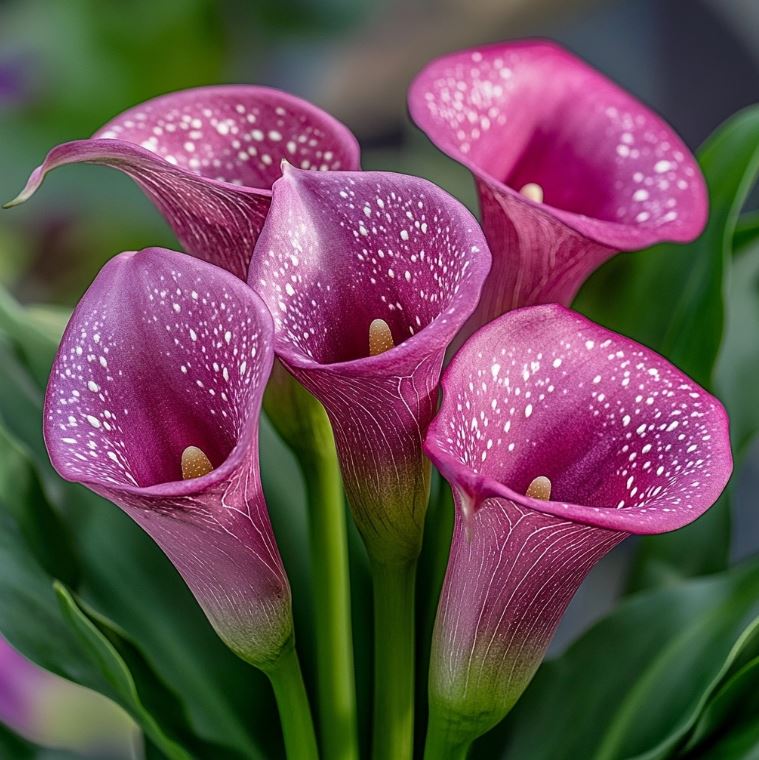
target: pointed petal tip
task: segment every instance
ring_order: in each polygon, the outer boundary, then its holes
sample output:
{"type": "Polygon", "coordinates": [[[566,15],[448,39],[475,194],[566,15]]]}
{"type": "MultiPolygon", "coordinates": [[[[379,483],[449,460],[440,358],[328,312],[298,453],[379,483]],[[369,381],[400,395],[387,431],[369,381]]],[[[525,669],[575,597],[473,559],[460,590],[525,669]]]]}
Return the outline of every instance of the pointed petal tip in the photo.
{"type": "Polygon", "coordinates": [[[38,187],[38,183],[32,185],[30,181],[16,197],[2,204],[1,208],[8,209],[21,205],[27,201],[34,193],[38,187]]]}
{"type": "Polygon", "coordinates": [[[48,161],[47,157],[44,163],[33,170],[23,188],[17,196],[1,205],[3,209],[9,209],[20,205],[24,203],[32,197],[41,185],[48,171],[48,161]]]}

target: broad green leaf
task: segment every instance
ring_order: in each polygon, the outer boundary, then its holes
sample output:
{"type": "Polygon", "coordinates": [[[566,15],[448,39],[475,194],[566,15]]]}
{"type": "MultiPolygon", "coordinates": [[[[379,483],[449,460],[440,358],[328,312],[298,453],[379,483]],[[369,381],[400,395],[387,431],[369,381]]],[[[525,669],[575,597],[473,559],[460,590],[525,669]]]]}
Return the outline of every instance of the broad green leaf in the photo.
{"type": "Polygon", "coordinates": [[[743,754],[731,754],[726,751],[726,745],[747,747],[759,753],[759,657],[755,657],[727,679],[706,706],[689,738],[683,754],[692,757],[743,757],[743,754]]]}
{"type": "Polygon", "coordinates": [[[736,225],[733,242],[733,247],[734,251],[739,252],[749,247],[754,243],[759,242],[759,211],[751,211],[741,215],[736,225]]]}
{"type": "Polygon", "coordinates": [[[196,740],[187,726],[183,710],[174,694],[156,678],[138,651],[122,631],[100,616],[88,614],[63,584],[56,582],[54,586],[63,616],[110,688],[110,696],[132,716],[153,744],[170,760],[188,760],[200,756],[228,758],[235,756],[222,748],[206,746],[196,740]],[[145,699],[133,676],[133,669],[137,669],[142,676],[141,684],[148,684],[147,695],[161,711],[161,719],[146,705],[145,699]]]}
{"type": "Polygon", "coordinates": [[[46,385],[58,341],[57,326],[53,328],[50,318],[40,316],[35,319],[8,294],[4,289],[0,288],[0,330],[8,336],[35,380],[43,389],[46,385]]]}
{"type": "Polygon", "coordinates": [[[611,760],[629,758],[652,760],[665,757],[687,736],[722,680],[747,646],[755,646],[759,614],[759,558],[712,578],[686,581],[678,585],[633,596],[588,631],[559,658],[545,663],[510,716],[475,748],[475,756],[539,760],[611,760]]]}
{"type": "Polygon", "coordinates": [[[0,501],[15,519],[31,550],[42,566],[50,574],[76,584],[79,572],[78,562],[74,552],[70,531],[46,496],[31,458],[20,443],[13,438],[4,427],[0,426],[0,501]]]}
{"type": "Polygon", "coordinates": [[[756,384],[759,373],[759,239],[737,253],[732,263],[729,290],[726,331],[716,367],[716,384],[718,393],[728,409],[731,420],[731,434],[736,456],[739,460],[754,435],[759,434],[759,403],[757,399],[756,384]]]}
{"type": "Polygon", "coordinates": [[[13,518],[0,503],[0,632],[13,646],[42,667],[72,681],[89,684],[92,688],[103,687],[97,672],[82,655],[80,647],[61,617],[49,577],[35,558],[13,518]]]}
{"type": "MultiPolygon", "coordinates": [[[[714,390],[715,365],[722,341],[727,303],[729,341],[731,301],[726,289],[731,281],[732,249],[739,213],[759,173],[759,106],[741,111],[720,127],[699,152],[699,160],[710,191],[710,220],[701,238],[688,245],[661,245],[635,254],[616,256],[587,283],[575,305],[592,318],[659,351],[705,387],[714,390]]],[[[721,570],[727,566],[731,527],[728,497],[724,496],[718,504],[693,524],[675,533],[643,538],[630,575],[629,592],[721,570]]],[[[748,393],[733,381],[733,368],[727,369],[736,396],[748,393]]],[[[735,421],[742,409],[732,409],[728,399],[728,411],[735,421]]],[[[750,347],[742,346],[744,355],[751,353],[750,347]]],[[[749,415],[757,414],[755,403],[749,415]]],[[[745,363],[757,362],[755,355],[745,363]]],[[[744,234],[751,225],[744,222],[744,234]]]]}

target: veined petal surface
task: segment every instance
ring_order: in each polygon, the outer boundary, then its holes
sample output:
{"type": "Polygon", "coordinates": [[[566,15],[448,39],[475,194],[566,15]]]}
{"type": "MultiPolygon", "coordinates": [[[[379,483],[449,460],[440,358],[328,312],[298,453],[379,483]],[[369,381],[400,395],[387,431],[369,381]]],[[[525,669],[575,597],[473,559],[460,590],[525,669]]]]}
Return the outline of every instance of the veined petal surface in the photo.
{"type": "Polygon", "coordinates": [[[695,520],[719,498],[732,469],[727,418],[719,402],[658,355],[557,305],[522,308],[499,318],[472,336],[452,361],[443,378],[443,403],[426,434],[425,451],[451,484],[456,500],[456,523],[447,573],[436,622],[430,678],[431,697],[443,713],[467,713],[475,736],[488,729],[504,716],[529,682],[570,599],[596,561],[630,533],[656,533],[673,530],[695,520]],[[548,501],[524,495],[533,480],[541,475],[552,482],[548,501]]]}
{"type": "Polygon", "coordinates": [[[51,461],[63,478],[83,484],[117,504],[158,543],[188,584],[217,632],[234,651],[260,667],[275,659],[292,634],[289,586],[270,524],[258,470],[258,420],[263,390],[273,362],[271,317],[260,299],[241,281],[224,270],[169,250],[150,249],[120,254],[106,264],[73,313],[55,360],[45,402],[44,433],[51,461]],[[200,447],[215,468],[201,477],[182,480],[182,454],[188,446],[200,447]]]}
{"type": "Polygon", "coordinates": [[[272,208],[258,242],[248,280],[268,304],[275,321],[275,349],[279,359],[326,408],[332,423],[348,496],[363,537],[374,556],[388,561],[417,556],[427,499],[429,469],[421,450],[423,432],[435,409],[440,368],[446,348],[475,307],[490,261],[485,240],[473,217],[458,202],[427,181],[398,174],[371,172],[310,173],[286,166],[283,178],[274,185],[272,208]],[[383,320],[395,346],[374,356],[369,356],[369,328],[375,320],[383,320]]]}

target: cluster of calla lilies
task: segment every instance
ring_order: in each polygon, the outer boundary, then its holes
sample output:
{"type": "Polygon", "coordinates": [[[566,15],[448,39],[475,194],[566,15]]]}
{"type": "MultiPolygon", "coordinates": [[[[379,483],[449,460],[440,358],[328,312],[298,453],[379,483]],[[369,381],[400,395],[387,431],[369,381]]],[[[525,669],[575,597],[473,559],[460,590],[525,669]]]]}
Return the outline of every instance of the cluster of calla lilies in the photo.
{"type": "Polygon", "coordinates": [[[302,465],[309,494],[318,664],[319,745],[323,758],[358,757],[342,483],[370,561],[375,597],[375,678],[373,756],[379,760],[411,758],[414,732],[414,582],[434,464],[454,492],[455,526],[433,636],[429,678],[428,760],[465,757],[471,742],[503,718],[533,677],[567,604],[593,565],[627,535],[671,531],[692,522],[716,501],[732,470],[727,418],[720,403],[659,355],[566,309],[587,275],[616,252],[696,238],[707,220],[707,193],[695,159],[670,127],[619,87],[553,43],[527,42],[494,45],[449,55],[430,63],[410,86],[409,106],[412,119],[443,152],[472,171],[479,195],[482,227],[459,202],[423,178],[360,170],[358,143],[346,128],[316,107],[277,90],[250,86],[207,87],[170,94],[131,108],[89,138],[54,147],[14,203],[28,199],[53,167],[79,162],[111,165],[132,177],[170,223],[186,253],[155,248],[118,254],[106,264],[74,310],[55,360],[45,402],[44,433],[51,460],[63,478],[82,483],[117,504],[157,542],[183,577],[218,634],[234,652],[269,675],[279,707],[288,758],[308,760],[319,752],[294,642],[290,587],[268,516],[257,460],[261,406],[302,465]]]}

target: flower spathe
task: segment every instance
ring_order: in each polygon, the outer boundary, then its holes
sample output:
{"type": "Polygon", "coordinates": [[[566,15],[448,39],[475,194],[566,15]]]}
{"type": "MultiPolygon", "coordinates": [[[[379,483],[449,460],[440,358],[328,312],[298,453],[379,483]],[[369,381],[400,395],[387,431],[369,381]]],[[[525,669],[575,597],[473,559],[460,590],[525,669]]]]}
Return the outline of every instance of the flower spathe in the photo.
{"type": "Polygon", "coordinates": [[[391,173],[369,172],[306,172],[286,165],[282,178],[274,184],[271,210],[258,241],[248,280],[268,305],[275,322],[275,352],[287,369],[324,405],[332,424],[345,486],[356,522],[373,558],[380,562],[411,561],[418,555],[428,493],[429,467],[422,453],[422,434],[435,410],[439,375],[446,348],[473,310],[491,261],[483,235],[472,216],[462,205],[426,180],[391,173]],[[381,323],[392,344],[379,342],[388,349],[371,356],[371,332],[381,323]]]}
{"type": "Polygon", "coordinates": [[[115,167],[133,178],[165,217],[188,253],[225,268],[244,279],[255,242],[269,207],[272,185],[279,175],[283,157],[304,169],[323,170],[359,168],[359,146],[350,131],[331,116],[307,102],[275,89],[255,86],[229,85],[188,89],[162,96],[129,109],[98,130],[92,138],[65,143],[52,149],[41,166],[34,170],[21,194],[7,205],[15,205],[28,199],[37,189],[48,172],[61,165],[76,163],[93,163],[115,167]]]}
{"type": "Polygon", "coordinates": [[[662,241],[691,241],[703,230],[707,213],[707,191],[695,159],[673,130],[639,101],[579,59],[549,41],[501,43],[456,53],[434,60],[417,76],[408,93],[411,117],[437,147],[473,172],[480,199],[483,226],[493,255],[493,267],[471,326],[472,330],[514,307],[553,302],[568,305],[587,276],[617,251],[634,251],[662,241]]]}
{"type": "Polygon", "coordinates": [[[717,500],[732,471],[727,418],[720,403],[660,356],[557,305],[518,309],[485,326],[467,341],[444,373],[442,407],[427,431],[424,449],[453,488],[456,504],[454,537],[435,627],[430,675],[430,693],[433,715],[450,732],[452,741],[468,742],[497,723],[520,696],[540,662],[566,606],[593,564],[630,533],[651,534],[674,530],[696,519],[717,500]],[[550,489],[550,498],[533,498],[536,477],[550,489]]]}
{"type": "Polygon", "coordinates": [[[118,505],[154,539],[179,571],[221,638],[240,656],[263,669],[272,664],[292,638],[290,590],[269,520],[258,469],[258,420],[263,390],[273,362],[271,317],[260,299],[239,279],[217,267],[169,250],[150,249],[120,254],[105,265],[73,313],[55,360],[45,400],[44,437],[54,468],[67,480],[81,483],[118,505]],[[214,468],[209,472],[196,452],[198,448],[214,468]]]}

